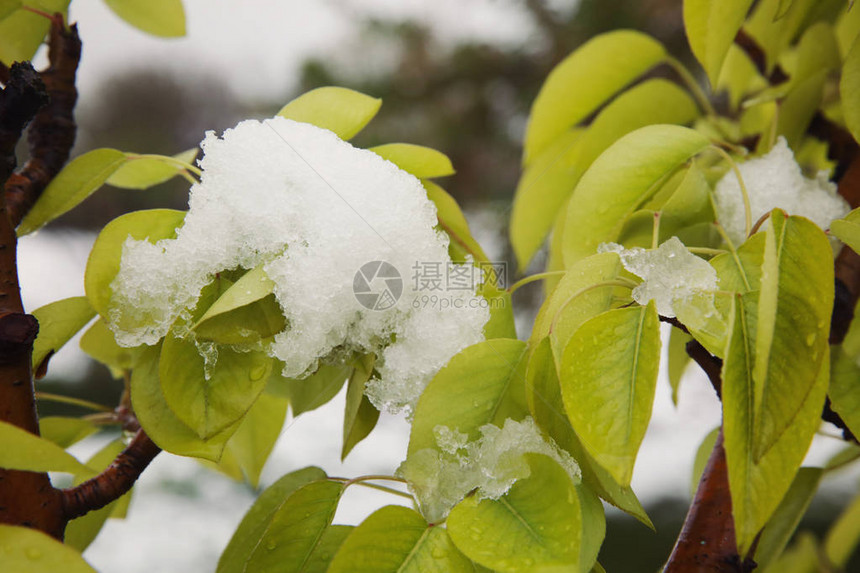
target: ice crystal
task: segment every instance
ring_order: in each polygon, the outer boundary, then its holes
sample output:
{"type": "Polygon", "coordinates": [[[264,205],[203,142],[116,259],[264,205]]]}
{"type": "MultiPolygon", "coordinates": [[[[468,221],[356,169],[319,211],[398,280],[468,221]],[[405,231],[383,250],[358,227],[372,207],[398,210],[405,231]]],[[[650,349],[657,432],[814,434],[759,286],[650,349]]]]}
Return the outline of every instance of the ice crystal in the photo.
{"type": "Polygon", "coordinates": [[[497,499],[505,494],[517,480],[529,477],[530,469],[524,457],[527,453],[543,454],[552,458],[564,468],[576,484],[580,482],[580,470],[574,459],[565,451],[543,438],[532,418],[528,417],[520,422],[507,418],[502,428],[488,423],[480,428],[481,438],[468,442],[468,436],[445,426],[437,426],[434,431],[439,449],[423,449],[411,454],[398,470],[398,474],[406,480],[419,501],[423,513],[430,523],[444,518],[453,506],[474,489],[479,499],[497,499]]]}
{"type": "Polygon", "coordinates": [[[617,252],[625,269],[643,279],[642,283],[633,289],[632,296],[637,303],[644,305],[653,299],[660,315],[667,317],[675,317],[677,313],[677,304],[692,301],[697,295],[711,293],[717,289],[717,275],[713,267],[704,260],[691,253],[677,237],[672,237],[656,249],[648,250],[637,247],[626,249],[622,246],[614,243],[600,244],[599,252],[617,252]]]}
{"type": "MultiPolygon", "coordinates": [[[[778,207],[790,214],[804,216],[826,230],[833,220],[845,216],[850,210],[849,204],[837,193],[836,185],[828,181],[826,172],[821,172],[813,179],[804,177],[785,139],[780,137],[770,152],[763,156],[741,163],[738,167],[749,196],[752,222],[756,222],[761,216],[778,207]]],[[[742,194],[735,171],[728,171],[715,187],[717,219],[736,246],[745,240],[745,214],[742,194]]]]}
{"type": "MultiPolygon", "coordinates": [[[[274,292],[288,324],[267,347],[269,353],[284,363],[283,375],[299,378],[313,372],[321,360],[334,353],[377,352],[380,379],[369,383],[369,395],[377,406],[396,410],[412,405],[429,379],[458,351],[483,339],[482,329],[490,314],[473,289],[445,292],[445,296],[459,301],[444,308],[414,305],[418,286],[410,280],[416,263],[450,264],[447,235],[436,229],[436,211],[419,180],[370,151],[355,148],[329,131],[279,117],[263,121],[243,121],[220,138],[210,131],[203,142],[202,179],[191,188],[188,212],[176,238],[153,243],[128,239],[124,246],[120,270],[113,283],[112,326],[121,345],[156,344],[180,317],[196,304],[202,289],[217,273],[232,269],[251,269],[261,265],[275,285],[274,292]],[[375,311],[359,304],[353,289],[357,271],[371,261],[387,261],[399,274],[403,293],[392,307],[393,295],[375,311]]],[[[386,285],[385,277],[374,277],[374,288],[386,285]]]]}

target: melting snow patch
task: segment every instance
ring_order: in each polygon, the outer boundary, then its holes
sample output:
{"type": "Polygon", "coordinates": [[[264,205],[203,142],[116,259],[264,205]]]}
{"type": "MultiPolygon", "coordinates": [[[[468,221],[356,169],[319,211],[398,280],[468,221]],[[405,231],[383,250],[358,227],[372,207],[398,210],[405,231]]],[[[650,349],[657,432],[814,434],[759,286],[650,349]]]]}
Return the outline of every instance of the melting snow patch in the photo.
{"type": "Polygon", "coordinates": [[[322,358],[370,352],[377,352],[380,378],[370,382],[368,394],[375,405],[395,411],[412,406],[426,383],[456,352],[483,339],[482,329],[490,314],[474,289],[445,292],[446,297],[458,300],[447,308],[413,305],[418,287],[409,279],[417,262],[450,265],[447,235],[436,229],[436,211],[419,180],[368,150],[357,149],[329,131],[278,117],[263,122],[248,120],[225,132],[220,139],[210,131],[203,142],[202,179],[191,188],[188,213],[175,238],[152,243],[127,239],[124,247],[120,270],[113,283],[112,326],[122,345],[155,344],[194,307],[203,287],[220,271],[261,266],[275,284],[274,292],[288,325],[268,346],[268,353],[284,362],[283,375],[298,378],[313,373],[322,358]],[[357,271],[370,261],[385,261],[397,269],[404,289],[396,304],[383,310],[370,310],[357,302],[353,286],[357,271]]]}

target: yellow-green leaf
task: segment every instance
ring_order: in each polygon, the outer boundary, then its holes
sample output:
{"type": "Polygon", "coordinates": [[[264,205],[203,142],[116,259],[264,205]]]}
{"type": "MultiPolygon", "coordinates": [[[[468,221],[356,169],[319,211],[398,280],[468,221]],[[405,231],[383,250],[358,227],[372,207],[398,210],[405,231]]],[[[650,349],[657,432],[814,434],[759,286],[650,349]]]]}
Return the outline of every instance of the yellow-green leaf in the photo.
{"type": "Polygon", "coordinates": [[[426,179],[453,175],[455,171],[449,158],[444,154],[432,148],[406,143],[392,143],[376,146],[369,149],[404,170],[420,179],[426,179]]]}
{"type": "Polygon", "coordinates": [[[41,532],[31,528],[0,524],[0,552],[3,556],[3,569],[12,573],[41,573],[62,571],[64,573],[98,573],[82,557],[79,552],[67,545],[41,532]]]}
{"type": "Polygon", "coordinates": [[[683,5],[684,22],[687,36],[692,51],[704,68],[712,86],[715,86],[728,51],[752,4],[752,0],[684,0],[683,5]]]}
{"type": "Polygon", "coordinates": [[[158,155],[143,155],[127,154],[128,161],[107,179],[107,184],[120,188],[143,190],[165,182],[184,171],[182,164],[189,164],[197,157],[198,149],[194,148],[170,157],[158,155]]]}
{"type": "Polygon", "coordinates": [[[124,153],[115,149],[103,148],[88,152],[69,162],[49,184],[37,201],[21,222],[16,231],[19,237],[37,230],[47,223],[72,209],[102,186],[106,181],[127,159],[124,153]]]}
{"type": "Polygon", "coordinates": [[[142,351],[131,376],[131,397],[134,410],[140,424],[154,442],[164,450],[178,455],[198,457],[218,462],[227,441],[237,428],[238,424],[232,426],[206,440],[200,439],[196,433],[177,418],[167,404],[161,388],[158,371],[161,345],[153,347],[145,347],[142,351]]]}
{"type": "Polygon", "coordinates": [[[115,219],[106,225],[97,238],[88,259],[84,281],[86,294],[92,305],[102,317],[108,318],[112,291],[110,285],[119,270],[124,242],[130,237],[135,240],[148,240],[153,243],[166,238],[174,238],[178,227],[183,223],[185,212],[167,209],[153,209],[129,213],[115,219]]]}
{"type": "Polygon", "coordinates": [[[325,479],[326,475],[320,468],[308,467],[290,473],[283,476],[261,493],[250,509],[246,513],[220,558],[216,573],[244,573],[248,571],[248,563],[254,551],[256,551],[263,536],[270,527],[278,512],[294,492],[301,487],[312,482],[325,479]]]}
{"type": "Polygon", "coordinates": [[[273,449],[282,429],[287,411],[287,401],[281,397],[263,394],[255,402],[243,418],[236,431],[227,443],[226,448],[232,455],[245,478],[252,487],[257,488],[262,470],[273,449]]]}
{"type": "Polygon", "coordinates": [[[149,34],[162,37],[180,37],[186,34],[186,21],[183,6],[181,0],[149,0],[142,2],[135,0],[104,0],[108,7],[118,16],[131,25],[149,34]]]}
{"type": "Polygon", "coordinates": [[[437,448],[434,428],[439,425],[467,434],[471,441],[480,437],[479,427],[489,423],[501,423],[509,417],[519,421],[527,414],[524,391],[524,375],[526,352],[526,344],[518,340],[506,339],[493,339],[468,347],[453,357],[430,382],[416,405],[408,451],[410,454],[426,448],[437,448]]]}
{"type": "Polygon", "coordinates": [[[296,98],[284,106],[277,115],[289,119],[311,124],[331,131],[344,140],[350,139],[369,123],[379,110],[382,100],[343,87],[322,87],[310,91],[296,98]]]}
{"type": "Polygon", "coordinates": [[[89,421],[83,418],[79,418],[55,416],[46,416],[39,419],[40,433],[42,438],[56,444],[60,447],[64,449],[92,434],[96,432],[99,428],[89,421]]]}
{"type": "Polygon", "coordinates": [[[445,528],[429,526],[422,516],[412,509],[400,506],[385,506],[373,513],[351,532],[340,548],[332,561],[327,573],[376,573],[385,572],[410,573],[473,573],[474,569],[469,560],[461,554],[451,541],[445,528]]]}
{"type": "Polygon", "coordinates": [[[479,500],[474,496],[468,497],[452,509],[447,520],[448,531],[455,545],[468,557],[481,565],[497,571],[514,573],[553,567],[557,570],[576,571],[579,565],[583,522],[578,495],[567,473],[552,459],[540,454],[525,454],[531,470],[530,476],[516,482],[506,494],[497,500],[489,499],[479,500]]]}
{"type": "Polygon", "coordinates": [[[600,243],[615,240],[623,227],[624,220],[656,191],[657,185],[692,157],[706,148],[711,143],[704,135],[687,128],[670,125],[652,125],[637,130],[619,139],[594,161],[575,189],[568,208],[564,229],[564,261],[567,268],[578,260],[595,253],[600,243]]]}
{"type": "MultiPolygon", "coordinates": [[[[47,35],[50,28],[50,21],[42,15],[19,8],[4,17],[0,22],[0,61],[7,66],[18,61],[31,60],[47,35]]],[[[29,0],[25,5],[52,14],[59,11],[66,18],[69,0],[29,0]]],[[[16,2],[20,6],[24,2],[16,2]]]]}
{"type": "Polygon", "coordinates": [[[636,456],[650,419],[659,366],[660,348],[659,320],[653,301],[646,307],[634,307],[607,311],[585,322],[571,337],[563,352],[560,371],[560,380],[565,409],[572,426],[588,451],[623,487],[630,484],[636,456]]]}
{"type": "Polygon", "coordinates": [[[843,218],[832,221],[830,227],[831,232],[838,238],[856,252],[860,252],[860,209],[855,209],[843,218]]]}
{"type": "Polygon", "coordinates": [[[58,445],[6,422],[0,421],[0,468],[38,472],[57,471],[84,475],[90,478],[93,473],[91,469],[84,465],[58,445]]]}
{"type": "Polygon", "coordinates": [[[666,58],[665,49],[656,41],[644,34],[630,30],[619,30],[597,36],[583,45],[565,59],[552,70],[533,103],[526,131],[524,149],[524,164],[528,165],[553,143],[555,139],[588,116],[624,87],[666,58]]]}
{"type": "Polygon", "coordinates": [[[159,376],[165,400],[176,416],[202,439],[210,438],[237,422],[246,413],[265,386],[272,368],[272,359],[260,351],[240,352],[227,347],[218,347],[216,363],[207,365],[198,348],[193,341],[168,334],[164,341],[159,362],[159,376]]]}
{"type": "Polygon", "coordinates": [[[33,314],[39,322],[39,333],[33,345],[32,363],[34,371],[39,371],[43,362],[55,353],[91,320],[96,313],[86,297],[71,297],[46,305],[35,310],[33,314]]]}

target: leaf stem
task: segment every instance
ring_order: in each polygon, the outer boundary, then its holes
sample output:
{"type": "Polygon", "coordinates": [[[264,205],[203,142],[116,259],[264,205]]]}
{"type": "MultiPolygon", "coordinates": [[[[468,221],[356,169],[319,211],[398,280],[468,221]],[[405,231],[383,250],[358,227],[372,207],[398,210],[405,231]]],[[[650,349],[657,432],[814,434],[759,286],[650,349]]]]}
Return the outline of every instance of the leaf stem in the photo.
{"type": "Polygon", "coordinates": [[[655,211],[653,217],[652,243],[651,248],[656,250],[659,246],[659,236],[662,211],[655,211]]]}
{"type": "Polygon", "coordinates": [[[110,407],[90,401],[73,397],[37,391],[33,394],[35,394],[36,399],[68,404],[82,407],[102,412],[112,413],[113,411],[110,407]]]}
{"type": "Polygon", "coordinates": [[[689,71],[680,61],[673,57],[669,57],[667,62],[676,72],[687,86],[700,107],[705,114],[711,116],[716,116],[717,114],[706,94],[694,77],[689,71]]]}
{"type": "Polygon", "coordinates": [[[376,480],[393,481],[401,483],[407,483],[404,479],[388,475],[367,475],[354,478],[329,477],[328,480],[343,482],[345,489],[354,484],[389,493],[415,501],[411,494],[393,488],[367,482],[370,480],[376,480]]]}
{"type": "Polygon", "coordinates": [[[691,253],[703,255],[710,255],[715,256],[727,253],[728,251],[724,249],[717,249],[705,247],[686,247],[691,253]]]}
{"type": "Polygon", "coordinates": [[[564,275],[567,271],[546,271],[548,272],[539,273],[523,278],[516,282],[508,288],[508,293],[512,294],[521,287],[527,284],[555,276],[564,275]]]}

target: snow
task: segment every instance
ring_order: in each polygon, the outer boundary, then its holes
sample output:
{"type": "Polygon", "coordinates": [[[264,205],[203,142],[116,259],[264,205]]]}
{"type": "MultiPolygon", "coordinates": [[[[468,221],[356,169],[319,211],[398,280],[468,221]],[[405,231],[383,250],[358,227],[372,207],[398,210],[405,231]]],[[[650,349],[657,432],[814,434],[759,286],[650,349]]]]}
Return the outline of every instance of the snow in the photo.
{"type": "Polygon", "coordinates": [[[632,296],[635,301],[643,306],[654,299],[658,314],[667,317],[676,317],[679,304],[688,303],[694,300],[699,301],[701,295],[714,292],[717,288],[717,275],[713,267],[704,260],[690,252],[677,237],[672,237],[660,245],[657,249],[647,250],[637,247],[629,249],[615,243],[604,243],[599,246],[598,252],[617,252],[625,269],[643,279],[642,283],[633,289],[632,296]]]}
{"type": "MultiPolygon", "coordinates": [[[[829,181],[826,172],[819,172],[814,179],[804,177],[784,137],[780,137],[770,152],[763,156],[739,164],[738,168],[749,195],[752,223],[756,222],[761,216],[778,207],[790,214],[806,217],[823,229],[827,229],[833,220],[845,216],[850,210],[849,204],[837,193],[836,185],[829,181]]],[[[715,189],[715,200],[718,220],[736,247],[745,241],[745,216],[742,192],[734,171],[729,171],[718,183],[715,189]]]]}
{"type": "Polygon", "coordinates": [[[418,304],[420,281],[411,281],[415,264],[432,262],[444,269],[452,264],[447,254],[448,236],[436,229],[436,211],[419,180],[369,151],[355,148],[327,130],[278,117],[264,121],[245,121],[218,137],[210,131],[203,142],[202,179],[191,188],[188,213],[175,238],[152,243],[128,239],[124,247],[120,270],[112,285],[111,325],[121,345],[155,344],[178,322],[186,321],[202,290],[218,272],[240,268],[249,270],[263,265],[288,324],[267,348],[270,354],[284,363],[283,376],[300,378],[314,372],[321,360],[348,357],[356,353],[377,352],[380,378],[368,384],[368,395],[378,408],[409,409],[431,377],[457,352],[483,339],[482,328],[489,318],[487,306],[473,289],[446,291],[453,303],[443,308],[418,304]],[[399,275],[370,283],[378,289],[398,281],[403,291],[396,304],[382,310],[364,308],[355,297],[354,284],[358,270],[371,261],[382,261],[392,265],[399,275]]]}
{"type": "Polygon", "coordinates": [[[410,489],[419,502],[422,513],[429,522],[438,522],[446,516],[452,507],[474,489],[478,499],[497,499],[506,493],[517,480],[527,478],[531,472],[523,454],[532,453],[547,455],[556,461],[567,471],[574,483],[579,483],[581,477],[578,465],[566,451],[560,449],[553,443],[545,441],[532,418],[527,417],[521,423],[508,418],[502,427],[486,424],[480,428],[482,436],[469,443],[467,435],[444,426],[437,426],[434,431],[439,449],[423,449],[411,454],[398,470],[398,475],[407,480],[410,489]]]}

